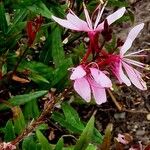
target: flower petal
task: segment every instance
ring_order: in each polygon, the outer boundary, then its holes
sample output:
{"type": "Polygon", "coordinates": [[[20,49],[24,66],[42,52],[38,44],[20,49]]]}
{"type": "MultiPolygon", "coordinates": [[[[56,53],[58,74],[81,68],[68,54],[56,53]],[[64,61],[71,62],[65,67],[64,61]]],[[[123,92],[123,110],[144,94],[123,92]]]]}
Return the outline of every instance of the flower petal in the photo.
{"type": "Polygon", "coordinates": [[[100,88],[96,86],[92,86],[94,85],[91,86],[94,98],[97,104],[99,105],[106,102],[107,100],[105,88],[100,88]]]}
{"type": "Polygon", "coordinates": [[[81,78],[85,76],[86,74],[86,73],[82,66],[80,65],[75,68],[73,70],[72,75],[71,73],[70,79],[73,80],[81,78]]]}
{"type": "Polygon", "coordinates": [[[118,10],[112,14],[110,15],[106,18],[108,22],[108,25],[112,24],[114,22],[123,16],[126,10],[124,6],[123,8],[122,8],[118,10]]]}
{"type": "Polygon", "coordinates": [[[123,65],[126,71],[128,76],[133,84],[138,88],[142,90],[147,90],[147,87],[145,81],[142,79],[141,74],[141,73],[132,67],[127,64],[128,63],[123,62],[123,65]]]}
{"type": "Polygon", "coordinates": [[[95,30],[96,31],[101,32],[104,28],[104,20],[103,22],[99,24],[95,30]]]}
{"type": "Polygon", "coordinates": [[[112,85],[111,80],[101,71],[95,68],[90,68],[91,74],[95,81],[103,87],[111,87],[112,85]]]}
{"type": "Polygon", "coordinates": [[[78,30],[76,31],[80,30],[68,21],[69,20],[59,18],[54,16],[52,16],[52,19],[60,25],[66,28],[73,30],[78,30]]]}
{"type": "Polygon", "coordinates": [[[120,55],[123,56],[131,46],[133,42],[139,33],[143,28],[144,27],[144,23],[142,23],[138,25],[133,28],[129,33],[125,42],[121,48],[120,51],[120,55]]]}
{"type": "Polygon", "coordinates": [[[91,98],[91,91],[89,83],[86,78],[82,77],[84,78],[76,79],[74,83],[74,88],[77,93],[87,102],[90,102],[91,98]]]}
{"type": "Polygon", "coordinates": [[[117,135],[119,136],[115,139],[120,143],[121,143],[125,145],[129,143],[130,142],[126,140],[124,135],[120,134],[117,135]]]}
{"type": "Polygon", "coordinates": [[[128,78],[124,73],[122,66],[122,59],[118,60],[117,62],[115,62],[111,65],[112,71],[119,81],[121,85],[121,83],[124,83],[128,86],[132,85],[131,84],[130,80],[128,78]]]}
{"type": "Polygon", "coordinates": [[[77,28],[78,28],[78,31],[88,31],[86,32],[90,31],[89,27],[88,27],[87,23],[79,18],[71,11],[73,13],[68,13],[67,16],[67,20],[73,25],[77,28]]]}
{"type": "Polygon", "coordinates": [[[86,19],[88,25],[91,30],[93,29],[92,24],[92,22],[90,18],[89,14],[85,5],[83,1],[83,3],[84,11],[86,19]]]}
{"type": "Polygon", "coordinates": [[[119,76],[123,83],[124,83],[128,86],[132,85],[131,84],[130,80],[128,78],[124,73],[122,67],[122,63],[120,61],[119,68],[119,76]]]}

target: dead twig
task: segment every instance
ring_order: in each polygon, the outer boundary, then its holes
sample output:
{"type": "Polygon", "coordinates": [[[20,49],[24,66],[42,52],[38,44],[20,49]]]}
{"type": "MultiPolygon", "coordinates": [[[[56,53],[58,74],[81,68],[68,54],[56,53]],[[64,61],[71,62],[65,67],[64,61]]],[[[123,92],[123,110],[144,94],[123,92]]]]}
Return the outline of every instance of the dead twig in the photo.
{"type": "Polygon", "coordinates": [[[115,97],[111,91],[112,90],[108,89],[107,90],[112,100],[120,112],[122,109],[122,108],[118,102],[117,101],[115,97]]]}

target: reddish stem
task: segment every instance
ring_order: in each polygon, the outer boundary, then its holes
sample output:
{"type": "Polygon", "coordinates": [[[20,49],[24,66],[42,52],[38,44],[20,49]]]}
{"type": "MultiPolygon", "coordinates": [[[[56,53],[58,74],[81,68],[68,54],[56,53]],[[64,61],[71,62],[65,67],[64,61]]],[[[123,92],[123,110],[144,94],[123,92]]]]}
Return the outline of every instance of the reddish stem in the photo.
{"type": "Polygon", "coordinates": [[[85,63],[87,60],[92,51],[91,46],[89,46],[89,47],[81,62],[81,64],[85,63]]]}
{"type": "Polygon", "coordinates": [[[99,49],[98,46],[99,48],[98,43],[98,33],[96,32],[97,33],[93,32],[89,32],[88,35],[90,39],[90,42],[89,47],[81,62],[81,64],[86,62],[88,58],[91,53],[93,54],[93,58],[96,51],[96,53],[97,53],[99,49]]]}

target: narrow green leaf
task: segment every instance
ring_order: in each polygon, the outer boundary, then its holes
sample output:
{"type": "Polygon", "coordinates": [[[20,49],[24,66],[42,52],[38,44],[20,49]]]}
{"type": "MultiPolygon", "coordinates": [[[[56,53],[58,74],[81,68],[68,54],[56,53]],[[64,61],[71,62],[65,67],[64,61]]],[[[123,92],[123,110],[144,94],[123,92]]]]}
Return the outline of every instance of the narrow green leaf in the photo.
{"type": "Polygon", "coordinates": [[[87,124],[80,137],[75,146],[74,150],[86,150],[86,149],[91,141],[92,139],[92,137],[94,129],[94,120],[95,120],[93,115],[87,124]]]}
{"type": "MultiPolygon", "coordinates": [[[[22,105],[28,102],[38,98],[46,94],[48,91],[42,90],[43,91],[39,91],[28,94],[20,95],[15,96],[9,99],[8,102],[13,106],[17,106],[22,105]]],[[[0,106],[0,110],[3,110],[8,108],[8,106],[4,104],[1,104],[0,106]]]]}
{"type": "Polygon", "coordinates": [[[55,66],[57,67],[61,65],[64,61],[65,57],[64,51],[61,38],[61,32],[60,27],[55,24],[52,24],[51,27],[51,31],[46,41],[46,42],[45,46],[41,52],[40,56],[40,60],[45,63],[47,64],[51,61],[53,61],[55,66]]]}
{"type": "Polygon", "coordinates": [[[43,82],[49,84],[49,81],[47,79],[40,75],[35,73],[31,73],[29,76],[31,80],[35,82],[35,83],[39,83],[43,82]]]}
{"type": "Polygon", "coordinates": [[[27,10],[25,9],[17,9],[14,15],[14,19],[12,21],[13,24],[16,24],[23,21],[27,15],[27,10]]]}
{"type": "Polygon", "coordinates": [[[5,13],[5,9],[2,1],[0,1],[0,31],[1,29],[4,34],[7,32],[8,27],[6,18],[5,13]]]}
{"type": "MultiPolygon", "coordinates": [[[[26,137],[23,141],[22,146],[22,150],[38,150],[38,146],[39,147],[37,143],[35,143],[33,136],[28,136],[30,137],[26,137]]],[[[41,150],[41,146],[40,149],[41,150]]]]}
{"type": "Polygon", "coordinates": [[[71,58],[70,58],[63,60],[62,64],[61,65],[61,66],[58,67],[54,72],[54,77],[55,77],[52,83],[52,86],[56,85],[58,83],[63,79],[64,80],[67,76],[69,66],[70,68],[72,64],[72,62],[71,58]]]}
{"type": "Polygon", "coordinates": [[[43,130],[47,130],[49,127],[47,126],[49,125],[44,123],[42,124],[41,124],[35,129],[41,130],[39,131],[43,130]]]}
{"type": "Polygon", "coordinates": [[[71,132],[75,133],[79,133],[78,134],[82,132],[84,130],[80,128],[76,125],[70,124],[70,122],[68,122],[65,118],[63,114],[62,116],[62,114],[57,112],[53,112],[52,116],[50,117],[57,122],[62,126],[64,127],[71,132]]]}
{"type": "Polygon", "coordinates": [[[102,143],[100,147],[101,147],[101,150],[109,150],[110,149],[111,139],[112,135],[111,134],[113,127],[113,125],[112,124],[108,124],[108,126],[106,128],[104,138],[102,143]]]}
{"type": "Polygon", "coordinates": [[[42,147],[42,150],[52,150],[52,148],[49,143],[45,136],[39,131],[41,130],[36,130],[36,135],[42,147]]]}
{"type": "Polygon", "coordinates": [[[15,134],[14,127],[12,121],[13,120],[8,120],[5,127],[5,133],[4,138],[5,142],[8,142],[14,139],[15,138],[15,134]]]}
{"type": "Polygon", "coordinates": [[[15,133],[20,134],[24,129],[26,125],[25,122],[24,116],[21,109],[19,108],[21,107],[15,107],[12,109],[14,114],[15,114],[13,118],[14,125],[15,133]]]}
{"type": "Polygon", "coordinates": [[[97,147],[95,145],[91,144],[90,143],[86,149],[87,150],[97,150],[97,147]]]}
{"type": "Polygon", "coordinates": [[[60,66],[63,62],[65,58],[64,50],[62,46],[61,33],[60,27],[55,25],[52,25],[52,29],[51,27],[52,33],[51,32],[52,36],[52,40],[51,38],[52,44],[52,50],[51,48],[52,52],[52,55],[53,61],[56,67],[60,66]]]}
{"type": "Polygon", "coordinates": [[[130,10],[128,10],[128,14],[132,23],[134,24],[135,20],[135,18],[134,13],[130,10]]]}
{"type": "Polygon", "coordinates": [[[108,5],[115,7],[128,7],[129,3],[128,5],[127,1],[117,0],[113,1],[115,0],[108,0],[108,5]]]}
{"type": "Polygon", "coordinates": [[[96,143],[101,144],[103,140],[103,135],[95,128],[93,132],[92,141],[94,143],[96,143]]]}
{"type": "Polygon", "coordinates": [[[42,50],[40,53],[39,59],[41,59],[39,60],[45,64],[49,64],[50,61],[52,61],[52,47],[51,49],[52,45],[51,43],[52,41],[51,42],[52,37],[51,34],[49,34],[46,40],[42,50]]]}
{"type": "Polygon", "coordinates": [[[30,73],[29,77],[31,78],[31,80],[38,84],[41,84],[42,82],[47,84],[51,84],[50,83],[53,79],[53,68],[50,67],[42,63],[34,61],[31,62],[23,61],[20,65],[18,69],[20,72],[25,70],[27,67],[30,72],[30,73]]]}
{"type": "Polygon", "coordinates": [[[67,103],[63,103],[62,105],[62,109],[66,119],[67,122],[68,120],[68,124],[69,123],[73,126],[78,126],[79,129],[83,130],[84,128],[84,126],[79,117],[78,113],[67,103]]]}
{"type": "Polygon", "coordinates": [[[35,100],[33,100],[25,104],[24,108],[24,112],[23,110],[25,118],[29,120],[33,118],[35,118],[39,117],[40,113],[40,111],[38,107],[37,101],[35,100]]]}
{"type": "MultiPolygon", "coordinates": [[[[21,27],[21,24],[27,15],[27,10],[25,9],[17,9],[15,13],[14,14],[14,19],[12,21],[12,25],[10,25],[10,27],[8,29],[7,34],[9,34],[13,32],[14,28],[19,26],[20,25],[21,27]]],[[[21,28],[16,28],[19,29],[21,28]]]]}
{"type": "Polygon", "coordinates": [[[63,138],[60,138],[56,145],[54,150],[63,150],[64,142],[63,138]]]}
{"type": "Polygon", "coordinates": [[[42,15],[43,16],[49,19],[50,19],[52,14],[45,4],[41,1],[38,1],[38,2],[30,6],[28,6],[28,9],[36,14],[42,15]]]}

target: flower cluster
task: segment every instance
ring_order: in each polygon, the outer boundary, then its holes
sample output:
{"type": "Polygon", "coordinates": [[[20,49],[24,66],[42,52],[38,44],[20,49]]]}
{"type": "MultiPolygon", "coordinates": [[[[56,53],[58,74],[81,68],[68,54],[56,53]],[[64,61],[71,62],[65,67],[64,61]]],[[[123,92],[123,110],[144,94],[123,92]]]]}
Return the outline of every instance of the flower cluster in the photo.
{"type": "MultiPolygon", "coordinates": [[[[123,16],[126,10],[124,7],[118,10],[107,17],[101,22],[101,17],[104,10],[106,4],[104,4],[102,8],[100,4],[94,12],[97,12],[97,16],[93,25],[93,21],[94,19],[90,17],[85,4],[83,4],[86,21],[82,20],[77,16],[76,16],[74,12],[70,10],[66,17],[66,19],[62,19],[52,15],[53,20],[54,20],[59,24],[64,27],[72,30],[79,31],[87,32],[88,36],[90,40],[87,51],[82,60],[80,64],[76,67],[72,69],[72,73],[70,79],[74,81],[74,89],[85,101],[90,102],[92,93],[97,104],[101,104],[106,102],[106,89],[112,87],[112,83],[110,79],[110,76],[114,75],[118,80],[120,84],[125,83],[128,87],[132,83],[138,88],[142,90],[147,90],[146,83],[142,80],[142,75],[135,67],[145,68],[145,64],[132,59],[133,57],[144,56],[140,54],[142,51],[127,53],[133,42],[139,33],[143,28],[145,24],[142,23],[134,27],[129,33],[127,37],[125,42],[118,40],[117,44],[115,49],[119,49],[120,52],[117,54],[115,50],[110,53],[104,48],[104,43],[110,41],[112,37],[112,30],[110,29],[110,25],[123,16]],[[105,42],[101,43],[99,41],[99,37],[100,33],[103,37],[105,42]]],[[[93,16],[96,14],[92,15],[93,16]]]]}

